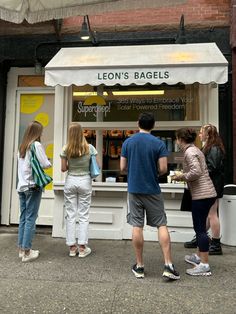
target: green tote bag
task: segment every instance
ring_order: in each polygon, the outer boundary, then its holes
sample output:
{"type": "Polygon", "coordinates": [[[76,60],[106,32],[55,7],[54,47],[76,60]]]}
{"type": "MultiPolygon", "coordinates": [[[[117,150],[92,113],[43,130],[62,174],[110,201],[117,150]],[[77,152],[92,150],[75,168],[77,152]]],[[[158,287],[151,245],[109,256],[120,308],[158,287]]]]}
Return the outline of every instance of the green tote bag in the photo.
{"type": "Polygon", "coordinates": [[[36,154],[35,144],[33,143],[31,146],[30,150],[31,152],[31,157],[30,161],[32,169],[32,173],[36,186],[37,186],[43,189],[46,185],[47,185],[53,180],[50,176],[45,173],[38,160],[36,154]]]}

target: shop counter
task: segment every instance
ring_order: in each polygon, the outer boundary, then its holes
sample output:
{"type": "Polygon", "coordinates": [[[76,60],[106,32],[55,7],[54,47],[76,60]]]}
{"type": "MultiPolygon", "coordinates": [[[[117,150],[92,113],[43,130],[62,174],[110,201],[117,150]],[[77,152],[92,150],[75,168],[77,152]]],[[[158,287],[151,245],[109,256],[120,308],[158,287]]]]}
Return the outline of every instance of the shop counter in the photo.
{"type": "MultiPolygon", "coordinates": [[[[106,239],[131,239],[132,229],[126,222],[127,208],[127,183],[119,182],[92,182],[92,199],[90,213],[89,238],[106,239]]],[[[163,195],[168,222],[168,225],[172,240],[178,242],[183,242],[189,239],[193,235],[191,213],[185,212],[180,212],[180,205],[184,188],[184,183],[162,183],[160,185],[163,195]]],[[[53,222],[53,237],[65,237],[65,213],[63,192],[64,186],[64,182],[60,182],[54,181],[54,192],[55,196],[53,222]]],[[[152,241],[157,239],[157,234],[156,229],[145,225],[144,230],[144,236],[146,240],[152,241]]]]}

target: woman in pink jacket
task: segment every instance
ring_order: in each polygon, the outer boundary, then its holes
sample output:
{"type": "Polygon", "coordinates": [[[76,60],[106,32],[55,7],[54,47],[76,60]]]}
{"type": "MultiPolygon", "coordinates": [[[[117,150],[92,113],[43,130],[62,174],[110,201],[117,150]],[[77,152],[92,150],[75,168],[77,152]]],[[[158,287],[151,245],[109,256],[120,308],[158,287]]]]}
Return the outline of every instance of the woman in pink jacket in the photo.
{"type": "Polygon", "coordinates": [[[176,131],[177,143],[182,151],[184,152],[183,173],[177,175],[172,179],[177,180],[182,180],[186,181],[190,190],[192,199],[192,212],[193,226],[196,233],[198,248],[197,254],[187,255],[185,257],[185,261],[195,266],[195,268],[187,269],[186,273],[193,276],[207,276],[212,275],[208,261],[209,241],[206,229],[206,223],[209,211],[211,207],[215,202],[216,198],[216,192],[209,175],[204,155],[199,148],[194,145],[197,134],[195,130],[188,128],[183,128],[176,131]]]}

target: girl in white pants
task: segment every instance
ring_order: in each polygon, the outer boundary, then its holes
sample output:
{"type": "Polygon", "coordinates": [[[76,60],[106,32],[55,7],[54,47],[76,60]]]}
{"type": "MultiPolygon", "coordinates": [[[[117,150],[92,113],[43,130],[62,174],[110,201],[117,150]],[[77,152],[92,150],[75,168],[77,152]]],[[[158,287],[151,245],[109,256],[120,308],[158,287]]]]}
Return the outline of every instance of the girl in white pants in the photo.
{"type": "Polygon", "coordinates": [[[87,246],[88,242],[89,212],[91,203],[92,183],[89,169],[90,159],[90,154],[93,154],[97,156],[97,152],[94,146],[88,144],[83,134],[83,130],[80,124],[76,122],[72,122],[69,127],[67,144],[63,148],[61,155],[61,168],[62,172],[68,171],[65,183],[64,192],[64,196],[66,215],[66,244],[70,247],[69,256],[75,256],[79,253],[79,257],[85,257],[91,253],[91,249],[87,246]]]}

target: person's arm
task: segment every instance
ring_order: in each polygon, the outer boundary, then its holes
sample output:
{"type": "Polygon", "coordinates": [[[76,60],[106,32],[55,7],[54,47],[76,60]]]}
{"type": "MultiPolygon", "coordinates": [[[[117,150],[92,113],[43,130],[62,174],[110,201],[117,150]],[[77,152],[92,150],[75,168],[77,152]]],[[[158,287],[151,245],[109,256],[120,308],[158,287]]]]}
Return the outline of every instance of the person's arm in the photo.
{"type": "Polygon", "coordinates": [[[68,163],[67,158],[62,158],[61,156],[61,170],[62,172],[66,172],[68,169],[68,163]]]}
{"type": "Polygon", "coordinates": [[[158,159],[158,166],[159,176],[161,176],[165,174],[165,172],[166,174],[168,170],[167,161],[167,157],[162,157],[158,159]]]}
{"type": "Polygon", "coordinates": [[[98,157],[98,155],[96,155],[96,160],[99,167],[100,168],[101,168],[100,161],[98,157]]]}
{"type": "Polygon", "coordinates": [[[123,171],[127,171],[127,159],[126,158],[121,156],[120,159],[120,170],[123,171]]]}
{"type": "Polygon", "coordinates": [[[208,153],[206,154],[205,159],[206,157],[206,162],[208,170],[210,177],[213,176],[219,172],[221,168],[222,164],[222,159],[223,159],[220,151],[221,150],[216,147],[212,147],[208,153]]]}
{"type": "Polygon", "coordinates": [[[51,166],[51,165],[50,161],[49,161],[47,156],[41,143],[39,142],[35,142],[35,149],[37,158],[40,164],[43,169],[50,168],[51,166]]]}
{"type": "Polygon", "coordinates": [[[182,174],[173,176],[173,180],[179,181],[182,180],[189,182],[197,180],[202,174],[202,170],[200,162],[199,157],[198,155],[188,155],[186,159],[187,163],[189,167],[189,171],[182,174]]]}

